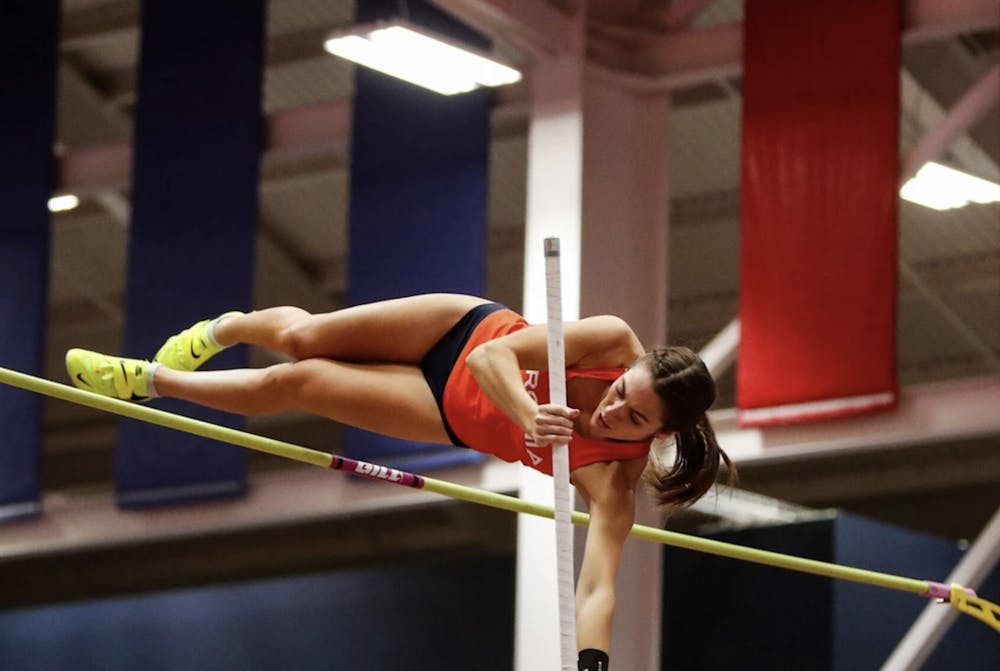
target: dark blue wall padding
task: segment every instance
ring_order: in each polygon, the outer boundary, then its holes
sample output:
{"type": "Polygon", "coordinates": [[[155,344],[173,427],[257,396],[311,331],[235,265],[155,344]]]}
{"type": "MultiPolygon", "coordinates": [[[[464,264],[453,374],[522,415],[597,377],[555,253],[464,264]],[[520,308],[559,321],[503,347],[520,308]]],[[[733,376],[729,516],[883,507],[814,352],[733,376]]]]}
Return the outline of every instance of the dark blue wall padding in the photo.
{"type": "Polygon", "coordinates": [[[513,621],[514,568],[512,556],[497,556],[383,568],[374,568],[245,583],[0,613],[0,657],[6,670],[33,671],[72,669],[79,671],[189,671],[202,668],[217,671],[338,671],[343,670],[470,671],[507,671],[513,667],[513,621]]]}
{"type": "MultiPolygon", "coordinates": [[[[0,225],[0,365],[38,376],[42,375],[45,318],[47,303],[50,220],[47,203],[53,188],[53,160],[60,2],[56,0],[0,0],[0,79],[6,92],[0,103],[0,210],[4,212],[0,225]]],[[[39,506],[42,397],[0,385],[0,422],[5,434],[0,443],[0,519],[36,513],[39,506]]]]}
{"type": "MultiPolygon", "coordinates": [[[[675,549],[666,548],[664,569],[663,668],[690,671],[737,668],[746,671],[785,669],[805,669],[820,671],[849,671],[879,669],[930,601],[914,594],[809,575],[675,549]]],[[[945,581],[963,554],[952,541],[840,513],[835,519],[724,533],[710,537],[724,541],[922,580],[945,581]]],[[[925,671],[950,671],[959,659],[961,668],[1000,668],[1000,651],[994,630],[969,616],[961,615],[921,669],[925,671]]],[[[1000,570],[995,570],[978,592],[993,603],[1000,594],[1000,570]]]]}
{"type": "MultiPolygon", "coordinates": [[[[455,292],[482,295],[485,290],[485,263],[489,130],[491,93],[481,90],[455,96],[443,96],[361,67],[356,70],[351,169],[348,302],[352,304],[427,292],[455,292]]],[[[349,456],[411,470],[421,470],[482,459],[475,451],[400,441],[353,429],[345,431],[344,451],[349,456]]],[[[407,3],[412,21],[483,49],[484,39],[424,2],[407,3]]],[[[357,3],[357,22],[362,23],[394,17],[399,5],[395,0],[363,0],[357,3]]]]}
{"type": "MultiPolygon", "coordinates": [[[[265,26],[265,0],[228,0],[207,3],[194,0],[145,0],[143,7],[138,107],[136,124],[134,202],[127,278],[125,355],[150,358],[168,336],[195,322],[233,309],[248,310],[252,303],[262,125],[260,105],[265,26]]],[[[239,448],[125,419],[117,461],[120,504],[135,505],[239,493],[245,488],[245,455],[239,448]]],[[[238,426],[243,422],[234,416],[176,402],[156,402],[158,407],[228,426],[238,426]]],[[[229,350],[208,365],[214,367],[245,367],[245,349],[229,350]]]]}
{"type": "MultiPolygon", "coordinates": [[[[834,671],[852,671],[858,669],[876,669],[882,666],[929,602],[905,593],[880,590],[849,582],[837,582],[834,593],[834,671]]],[[[956,542],[847,515],[839,515],[835,526],[836,562],[909,577],[943,582],[962,558],[962,553],[956,542]]],[[[922,671],[947,671],[957,668],[1000,668],[1000,649],[995,631],[967,615],[960,615],[930,658],[921,667],[922,671]]],[[[977,590],[983,597],[996,603],[1000,596],[1000,571],[994,570],[992,577],[977,590]]]]}
{"type": "MultiPolygon", "coordinates": [[[[833,587],[828,579],[672,548],[665,548],[664,563],[662,666],[663,670],[706,671],[737,669],[744,671],[773,671],[780,669],[827,670],[832,651],[830,637],[832,618],[829,606],[833,587]]],[[[832,521],[822,521],[725,533],[712,537],[723,541],[795,555],[824,559],[832,556],[832,521]]]]}
{"type": "MultiPolygon", "coordinates": [[[[933,652],[923,668],[934,671],[945,671],[954,669],[956,660],[972,659],[981,668],[1000,668],[1000,645],[997,645],[997,632],[986,625],[963,614],[959,618],[933,652]],[[969,656],[970,650],[974,656],[969,656]]],[[[987,579],[977,589],[977,594],[994,603],[1000,603],[1000,566],[994,568],[987,579]]]]}

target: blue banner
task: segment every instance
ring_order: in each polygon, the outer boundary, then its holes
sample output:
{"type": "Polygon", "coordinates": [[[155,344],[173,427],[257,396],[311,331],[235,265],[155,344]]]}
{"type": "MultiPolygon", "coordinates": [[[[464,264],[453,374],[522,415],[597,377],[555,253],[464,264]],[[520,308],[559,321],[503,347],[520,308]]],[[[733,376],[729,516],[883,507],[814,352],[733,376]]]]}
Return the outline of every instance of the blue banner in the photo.
{"type": "MultiPolygon", "coordinates": [[[[485,288],[489,139],[491,92],[482,90],[454,96],[444,96],[358,66],[356,70],[350,195],[348,301],[352,304],[427,292],[453,292],[483,295],[485,288]]],[[[472,450],[404,442],[349,428],[345,434],[345,455],[410,470],[420,470],[480,459],[472,450]]],[[[410,2],[407,9],[412,22],[482,49],[488,46],[481,37],[424,2],[410,2]]],[[[399,3],[379,0],[357,2],[357,23],[394,18],[399,3]]]]}
{"type": "MultiPolygon", "coordinates": [[[[142,33],[135,140],[134,201],[126,295],[125,353],[150,359],[167,337],[198,321],[232,310],[249,310],[252,305],[262,120],[260,107],[265,28],[265,0],[222,0],[210,3],[188,0],[146,0],[143,4],[142,33]]],[[[117,461],[119,504],[126,506],[233,495],[245,490],[245,455],[240,448],[123,419],[117,461]]],[[[218,424],[239,428],[242,418],[174,401],[157,402],[159,407],[218,424]]],[[[248,361],[244,347],[222,353],[209,364],[213,367],[244,367],[248,361]]]]}
{"type": "MultiPolygon", "coordinates": [[[[7,93],[0,105],[0,208],[3,212],[0,227],[0,365],[40,377],[43,373],[45,315],[47,306],[50,221],[47,202],[53,190],[56,83],[60,1],[56,0],[0,0],[0,78],[7,93]]],[[[42,397],[0,385],[0,421],[5,435],[0,444],[0,519],[36,514],[40,508],[40,466],[42,445],[42,397]]]]}

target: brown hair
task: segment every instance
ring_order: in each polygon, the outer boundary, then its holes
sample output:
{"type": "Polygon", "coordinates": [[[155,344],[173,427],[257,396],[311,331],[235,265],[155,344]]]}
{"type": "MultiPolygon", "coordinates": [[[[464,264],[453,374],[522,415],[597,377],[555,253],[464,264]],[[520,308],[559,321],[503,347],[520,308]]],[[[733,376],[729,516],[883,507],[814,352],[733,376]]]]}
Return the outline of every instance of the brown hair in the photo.
{"type": "Polygon", "coordinates": [[[709,491],[717,479],[721,463],[725,464],[731,485],[737,478],[735,466],[718,444],[715,434],[706,413],[716,399],[715,383],[704,362],[690,348],[674,346],[653,350],[639,359],[638,364],[648,365],[653,377],[653,386],[661,400],[663,430],[673,432],[676,446],[673,464],[668,467],[652,453],[644,477],[653,490],[657,502],[669,512],[682,509],[692,504],[709,491]]]}

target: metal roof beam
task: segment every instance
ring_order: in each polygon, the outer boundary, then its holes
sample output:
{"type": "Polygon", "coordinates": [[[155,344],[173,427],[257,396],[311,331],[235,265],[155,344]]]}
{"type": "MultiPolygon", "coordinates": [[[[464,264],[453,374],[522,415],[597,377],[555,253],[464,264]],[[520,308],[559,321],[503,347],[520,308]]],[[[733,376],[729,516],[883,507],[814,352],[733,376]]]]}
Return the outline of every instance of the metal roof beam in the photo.
{"type": "Polygon", "coordinates": [[[435,5],[503,45],[507,45],[523,57],[534,58],[554,54],[565,49],[571,49],[576,42],[575,22],[572,16],[548,2],[525,2],[521,0],[429,0],[435,5]]]}
{"type": "Polygon", "coordinates": [[[855,417],[848,421],[831,420],[806,424],[747,428],[739,427],[735,408],[709,412],[721,445],[738,465],[757,465],[823,457],[878,449],[883,450],[962,439],[992,436],[1000,436],[1000,415],[995,410],[1000,407],[1000,377],[993,376],[906,387],[901,392],[898,407],[891,411],[855,417]]]}
{"type": "MultiPolygon", "coordinates": [[[[63,492],[48,494],[44,500],[42,517],[4,528],[4,541],[0,548],[0,566],[11,560],[146,543],[327,519],[343,519],[449,502],[446,497],[421,490],[357,481],[329,470],[296,468],[251,475],[248,495],[244,498],[201,503],[196,506],[175,506],[145,510],[139,513],[119,509],[112,494],[63,492]]],[[[482,465],[462,467],[449,472],[450,479],[459,484],[502,493],[517,491],[517,472],[524,466],[491,460],[482,465]]]]}
{"type": "Polygon", "coordinates": [[[60,46],[63,51],[103,46],[109,39],[119,38],[123,35],[135,35],[140,29],[141,3],[134,0],[118,0],[116,1],[65,12],[61,19],[61,33],[60,46]]]}
{"type": "Polygon", "coordinates": [[[736,362],[738,346],[740,341],[740,323],[738,317],[734,317],[720,332],[709,341],[699,353],[699,355],[705,363],[714,378],[718,379],[727,372],[736,362]]]}
{"type": "Polygon", "coordinates": [[[903,4],[904,42],[911,43],[947,38],[958,34],[983,30],[996,29],[1000,23],[1000,11],[995,0],[949,0],[945,2],[938,0],[906,0],[903,4]]]}
{"type": "MultiPolygon", "coordinates": [[[[350,100],[336,100],[328,102],[289,109],[270,115],[265,124],[265,159],[293,160],[325,155],[346,156],[352,117],[352,105],[350,100]]],[[[66,149],[58,155],[58,190],[84,196],[92,196],[108,190],[126,188],[131,179],[133,147],[128,143],[116,143],[107,145],[66,149]]]]}
{"type": "MultiPolygon", "coordinates": [[[[616,39],[601,38],[600,31],[589,33],[588,52],[596,72],[616,73],[623,83],[646,88],[668,89],[713,81],[742,73],[743,23],[736,22],[703,29],[659,33],[633,31],[634,40],[629,44],[622,42],[620,33],[616,39]]],[[[1000,22],[995,0],[956,0],[946,3],[935,0],[907,0],[904,4],[904,25],[902,37],[905,44],[946,38],[966,32],[996,28],[1000,22]]]]}
{"type": "Polygon", "coordinates": [[[665,8],[659,11],[659,17],[663,24],[669,27],[678,27],[687,25],[694,21],[709,5],[713,4],[717,0],[675,0],[665,8]]]}
{"type": "Polygon", "coordinates": [[[944,116],[909,152],[903,161],[900,183],[904,183],[915,174],[926,162],[935,160],[947,150],[954,142],[971,128],[995,106],[1000,98],[1000,64],[993,67],[970,88],[957,103],[950,108],[944,116]]]}

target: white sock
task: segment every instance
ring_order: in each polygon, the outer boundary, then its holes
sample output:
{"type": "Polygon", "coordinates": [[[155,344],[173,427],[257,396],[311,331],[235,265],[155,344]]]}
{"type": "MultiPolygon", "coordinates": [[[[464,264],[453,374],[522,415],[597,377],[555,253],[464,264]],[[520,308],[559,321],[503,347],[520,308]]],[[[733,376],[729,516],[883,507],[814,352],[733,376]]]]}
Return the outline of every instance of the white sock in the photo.
{"type": "Polygon", "coordinates": [[[215,337],[215,328],[220,322],[235,315],[225,314],[218,317],[211,322],[206,330],[206,334],[211,344],[217,347],[224,347],[217,340],[215,337]]]}
{"type": "Polygon", "coordinates": [[[158,398],[159,396],[155,387],[155,374],[162,365],[162,364],[154,362],[150,364],[147,375],[147,394],[149,398],[158,398]]]}

